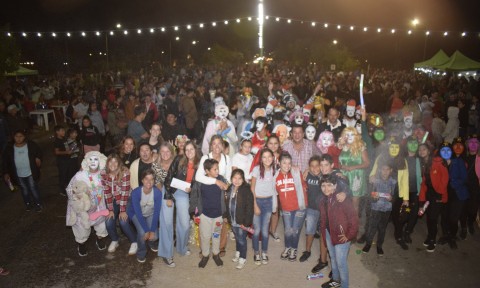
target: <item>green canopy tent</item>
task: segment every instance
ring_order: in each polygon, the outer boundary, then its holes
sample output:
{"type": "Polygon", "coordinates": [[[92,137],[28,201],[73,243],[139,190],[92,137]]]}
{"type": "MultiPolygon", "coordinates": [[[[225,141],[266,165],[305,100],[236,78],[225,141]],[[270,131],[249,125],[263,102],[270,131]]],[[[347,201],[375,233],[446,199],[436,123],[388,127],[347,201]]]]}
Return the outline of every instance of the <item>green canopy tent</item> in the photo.
{"type": "Polygon", "coordinates": [[[439,65],[438,64],[435,68],[440,70],[447,71],[471,71],[480,70],[480,62],[478,62],[474,60],[469,58],[457,50],[454,53],[446,63],[439,65]]]}
{"type": "Polygon", "coordinates": [[[436,66],[441,65],[449,61],[450,58],[441,48],[433,57],[427,60],[421,62],[415,63],[414,64],[414,68],[436,68],[436,66]]]}
{"type": "Polygon", "coordinates": [[[18,70],[17,70],[13,72],[7,73],[5,71],[5,76],[14,76],[12,77],[25,76],[38,75],[38,70],[33,70],[26,68],[22,66],[19,66],[18,70]]]}

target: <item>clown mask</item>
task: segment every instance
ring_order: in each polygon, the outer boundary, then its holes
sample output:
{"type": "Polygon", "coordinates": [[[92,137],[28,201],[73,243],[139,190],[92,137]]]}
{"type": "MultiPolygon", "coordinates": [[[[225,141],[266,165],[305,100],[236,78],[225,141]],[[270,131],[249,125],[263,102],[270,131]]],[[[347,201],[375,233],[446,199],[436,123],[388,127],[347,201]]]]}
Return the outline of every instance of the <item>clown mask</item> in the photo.
{"type": "MultiPolygon", "coordinates": [[[[326,132],[322,132],[319,137],[319,142],[321,150],[324,150],[321,152],[325,153],[326,152],[325,148],[326,149],[334,144],[334,140],[333,135],[331,132],[327,131],[326,132]]],[[[317,145],[318,147],[318,144],[317,145]]]]}
{"type": "Polygon", "coordinates": [[[227,106],[222,104],[218,105],[216,105],[215,110],[215,114],[218,119],[221,120],[225,119],[228,115],[229,114],[229,110],[227,106]]]}
{"type": "Polygon", "coordinates": [[[457,157],[458,156],[460,155],[464,152],[464,148],[465,148],[463,144],[461,143],[455,143],[453,146],[453,151],[457,157]]]}
{"type": "Polygon", "coordinates": [[[305,129],[305,134],[307,139],[309,140],[313,140],[315,136],[316,132],[316,128],[314,126],[310,125],[305,129]]]}
{"type": "Polygon", "coordinates": [[[446,146],[440,149],[440,155],[442,159],[446,160],[450,160],[452,155],[452,151],[450,147],[446,146]]]}
{"type": "Polygon", "coordinates": [[[278,129],[276,133],[277,137],[279,138],[280,144],[283,144],[286,139],[287,141],[288,133],[288,132],[286,128],[284,129],[278,129]]]}
{"type": "Polygon", "coordinates": [[[479,141],[475,138],[472,138],[467,141],[467,146],[469,151],[471,155],[473,155],[477,154],[480,145],[479,141]]]}
{"type": "Polygon", "coordinates": [[[268,103],[265,110],[267,115],[271,115],[273,113],[274,109],[273,105],[270,103],[268,103]]]}
{"type": "Polygon", "coordinates": [[[304,121],[304,116],[301,114],[297,114],[296,116],[295,114],[294,121],[297,125],[302,125],[304,121]]]}
{"type": "Polygon", "coordinates": [[[406,117],[404,117],[404,126],[407,130],[412,129],[413,123],[413,118],[410,116],[406,117]]]}
{"type": "Polygon", "coordinates": [[[99,157],[95,155],[93,155],[88,158],[88,166],[91,172],[94,172],[98,170],[100,162],[99,157]]]}
{"type": "Polygon", "coordinates": [[[257,121],[255,127],[256,127],[256,131],[260,132],[261,131],[262,131],[265,126],[265,123],[261,122],[262,121],[257,121]]]}
{"type": "Polygon", "coordinates": [[[349,131],[345,133],[346,137],[346,141],[349,145],[353,143],[355,139],[355,136],[353,132],[349,131]]]}
{"type": "Polygon", "coordinates": [[[355,127],[359,135],[363,134],[362,133],[362,124],[357,122],[355,125],[355,127]]]}
{"type": "Polygon", "coordinates": [[[346,109],[346,114],[349,118],[353,118],[355,114],[355,106],[347,106],[346,109]]]}
{"type": "Polygon", "coordinates": [[[400,147],[399,144],[393,143],[389,145],[389,153],[392,158],[393,158],[398,156],[400,151],[400,147]]]}
{"type": "Polygon", "coordinates": [[[408,152],[412,153],[416,153],[418,150],[419,145],[417,140],[409,140],[407,143],[407,148],[408,152]]]}

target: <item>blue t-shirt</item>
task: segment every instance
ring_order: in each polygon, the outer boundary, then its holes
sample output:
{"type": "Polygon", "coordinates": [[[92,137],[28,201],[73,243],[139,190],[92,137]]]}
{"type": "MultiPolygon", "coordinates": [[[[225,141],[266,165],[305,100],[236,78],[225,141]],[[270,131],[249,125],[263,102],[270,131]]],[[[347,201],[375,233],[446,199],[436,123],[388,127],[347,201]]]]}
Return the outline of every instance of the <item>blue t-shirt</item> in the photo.
{"type": "MultiPolygon", "coordinates": [[[[374,184],[375,193],[376,192],[385,194],[389,194],[392,199],[395,192],[395,191],[397,183],[398,182],[391,177],[387,180],[377,179],[378,182],[374,184]]],[[[377,211],[387,212],[392,210],[392,202],[388,201],[386,197],[379,197],[378,200],[374,201],[371,202],[371,209],[377,211]]]]}
{"type": "Polygon", "coordinates": [[[141,123],[137,121],[133,120],[131,120],[128,125],[127,134],[127,135],[132,137],[137,146],[142,139],[141,136],[146,132],[141,123]]]}
{"type": "Polygon", "coordinates": [[[222,216],[222,207],[221,202],[223,199],[222,190],[215,184],[209,185],[201,184],[201,193],[203,210],[202,213],[206,216],[210,218],[216,218],[222,216]]]}
{"type": "Polygon", "coordinates": [[[14,159],[17,173],[18,177],[27,177],[32,175],[28,154],[28,147],[25,143],[25,145],[21,147],[14,146],[14,159]]]}

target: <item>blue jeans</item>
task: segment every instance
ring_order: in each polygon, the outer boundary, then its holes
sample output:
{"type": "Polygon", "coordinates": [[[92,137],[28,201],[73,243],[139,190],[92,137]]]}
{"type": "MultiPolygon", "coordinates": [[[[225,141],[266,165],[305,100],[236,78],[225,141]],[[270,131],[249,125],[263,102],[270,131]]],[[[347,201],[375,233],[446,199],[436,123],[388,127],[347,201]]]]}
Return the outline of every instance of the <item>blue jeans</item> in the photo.
{"type": "Polygon", "coordinates": [[[181,190],[177,190],[174,195],[176,208],[176,249],[179,254],[184,255],[188,252],[188,244],[190,232],[190,226],[189,203],[189,194],[181,190]]]}
{"type": "Polygon", "coordinates": [[[232,229],[235,235],[236,245],[236,251],[240,251],[240,257],[244,259],[246,259],[247,249],[247,232],[239,227],[240,226],[232,226],[232,229]]]}
{"type": "Polygon", "coordinates": [[[256,202],[258,206],[261,211],[260,215],[254,215],[253,221],[254,227],[254,233],[252,241],[252,245],[255,253],[257,254],[259,251],[259,236],[261,232],[262,238],[262,252],[267,253],[268,249],[269,231],[270,217],[271,219],[272,211],[273,200],[270,196],[270,198],[256,198],[256,202]]]}
{"type": "Polygon", "coordinates": [[[106,220],[106,228],[110,237],[112,241],[118,241],[119,239],[116,227],[117,218],[119,222],[121,229],[127,237],[129,239],[130,243],[132,243],[136,242],[136,238],[130,224],[130,220],[128,219],[125,221],[119,219],[120,207],[116,202],[116,200],[114,196],[113,199],[113,207],[114,217],[106,220]]]}
{"type": "MultiPolygon", "coordinates": [[[[136,214],[132,219],[137,231],[137,245],[138,243],[137,258],[140,259],[145,259],[147,251],[147,245],[146,240],[144,240],[145,233],[146,233],[143,229],[138,219],[136,214]]],[[[158,228],[154,231],[155,235],[155,236],[153,240],[149,241],[148,245],[153,248],[155,244],[155,242],[158,238],[158,228]]],[[[152,227],[151,226],[153,219],[153,215],[144,218],[146,222],[148,227],[152,227]]]]}
{"type": "Polygon", "coordinates": [[[338,282],[341,282],[341,288],[348,288],[349,286],[348,264],[347,260],[351,242],[347,242],[342,244],[332,245],[331,238],[329,232],[325,229],[325,237],[328,250],[331,259],[332,275],[332,279],[338,282]]]}
{"type": "Polygon", "coordinates": [[[19,184],[23,199],[26,206],[30,205],[31,203],[31,199],[30,194],[33,198],[33,202],[37,205],[41,205],[40,193],[39,192],[37,183],[34,180],[32,175],[31,175],[27,177],[18,177],[19,181],[19,184]]]}
{"type": "MultiPolygon", "coordinates": [[[[159,218],[160,231],[159,232],[158,256],[166,258],[173,258],[173,248],[174,244],[173,237],[173,224],[174,204],[170,207],[167,206],[167,200],[163,200],[159,218]]],[[[164,188],[162,188],[162,198],[165,194],[164,188]]]]}
{"type": "Polygon", "coordinates": [[[306,209],[301,210],[287,211],[282,211],[284,225],[285,235],[285,248],[292,248],[297,249],[301,230],[304,222],[306,213],[306,209]]]}
{"type": "Polygon", "coordinates": [[[313,235],[317,232],[320,215],[320,211],[311,208],[307,208],[306,211],[305,224],[306,222],[305,229],[306,227],[305,234],[308,235],[313,235]]]}

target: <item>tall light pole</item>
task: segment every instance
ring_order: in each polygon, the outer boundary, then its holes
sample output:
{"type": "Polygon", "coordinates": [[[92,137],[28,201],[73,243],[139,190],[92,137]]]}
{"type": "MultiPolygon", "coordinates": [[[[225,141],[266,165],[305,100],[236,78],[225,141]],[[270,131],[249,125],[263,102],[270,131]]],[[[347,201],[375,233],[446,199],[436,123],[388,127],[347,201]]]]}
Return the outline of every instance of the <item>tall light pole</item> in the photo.
{"type": "Polygon", "coordinates": [[[260,67],[263,67],[263,57],[264,53],[263,38],[263,33],[264,13],[264,9],[263,0],[259,0],[258,7],[258,24],[259,28],[258,37],[259,50],[260,56],[260,67]]]}

